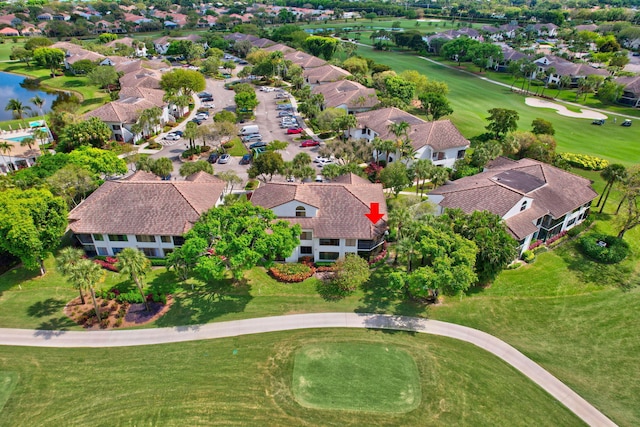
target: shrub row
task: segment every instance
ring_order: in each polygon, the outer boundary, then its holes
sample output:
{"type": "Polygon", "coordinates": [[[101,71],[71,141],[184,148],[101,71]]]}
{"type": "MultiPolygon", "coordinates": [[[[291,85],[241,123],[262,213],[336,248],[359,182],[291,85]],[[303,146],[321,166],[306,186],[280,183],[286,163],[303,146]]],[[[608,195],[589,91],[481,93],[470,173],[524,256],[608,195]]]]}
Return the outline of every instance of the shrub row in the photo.
{"type": "Polygon", "coordinates": [[[586,256],[598,262],[612,264],[622,261],[629,253],[629,246],[627,242],[614,236],[597,233],[591,233],[580,238],[578,246],[586,256]]]}
{"type": "Polygon", "coordinates": [[[151,265],[154,266],[166,266],[167,264],[167,259],[165,258],[150,258],[151,265]]]}
{"type": "Polygon", "coordinates": [[[298,263],[284,263],[282,264],[276,264],[268,270],[274,278],[279,281],[288,283],[301,282],[312,276],[316,269],[306,264],[298,263]]]}
{"type": "MultiPolygon", "coordinates": [[[[110,262],[106,260],[94,259],[93,262],[97,263],[97,264],[106,269],[114,272],[118,272],[118,270],[116,266],[115,267],[115,262],[110,262]]],[[[118,261],[113,258],[110,259],[117,261],[116,262],[118,261]]]]}
{"type": "Polygon", "coordinates": [[[589,170],[599,171],[603,169],[609,165],[609,161],[597,157],[588,155],[571,153],[559,153],[558,156],[572,166],[582,169],[589,170]]]}

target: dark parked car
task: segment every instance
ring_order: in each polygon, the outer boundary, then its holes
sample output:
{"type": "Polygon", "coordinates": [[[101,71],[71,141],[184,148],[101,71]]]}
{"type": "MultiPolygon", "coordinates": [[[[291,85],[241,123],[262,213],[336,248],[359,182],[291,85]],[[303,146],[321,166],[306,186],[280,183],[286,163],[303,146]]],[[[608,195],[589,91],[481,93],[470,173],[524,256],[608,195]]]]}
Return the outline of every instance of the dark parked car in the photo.
{"type": "Polygon", "coordinates": [[[214,164],[212,163],[216,163],[218,161],[219,155],[218,153],[211,153],[208,158],[208,162],[214,164]]]}
{"type": "Polygon", "coordinates": [[[183,136],[183,131],[178,130],[170,132],[171,133],[172,133],[181,137],[183,136]]]}
{"type": "Polygon", "coordinates": [[[598,125],[600,126],[605,124],[605,120],[603,119],[596,119],[592,121],[593,126],[594,125],[598,125]]]}
{"type": "Polygon", "coordinates": [[[260,141],[250,144],[249,148],[252,149],[262,147],[266,147],[267,145],[267,143],[263,141],[260,141]]]}
{"type": "Polygon", "coordinates": [[[207,92],[200,92],[199,94],[198,92],[198,97],[201,98],[205,98],[212,97],[212,94],[211,94],[207,92]]]}
{"type": "Polygon", "coordinates": [[[214,98],[212,97],[204,97],[199,99],[203,102],[213,102],[214,100],[214,98]]]}
{"type": "Polygon", "coordinates": [[[622,126],[626,127],[630,127],[632,124],[632,120],[628,119],[626,119],[626,121],[625,119],[621,125],[622,126]]]}
{"type": "Polygon", "coordinates": [[[248,164],[250,163],[252,159],[252,155],[250,154],[245,154],[241,159],[239,163],[239,164],[244,165],[248,164]]]}
{"type": "Polygon", "coordinates": [[[196,119],[198,118],[194,118],[190,121],[196,123],[197,125],[201,125],[202,124],[202,120],[196,119]]]}

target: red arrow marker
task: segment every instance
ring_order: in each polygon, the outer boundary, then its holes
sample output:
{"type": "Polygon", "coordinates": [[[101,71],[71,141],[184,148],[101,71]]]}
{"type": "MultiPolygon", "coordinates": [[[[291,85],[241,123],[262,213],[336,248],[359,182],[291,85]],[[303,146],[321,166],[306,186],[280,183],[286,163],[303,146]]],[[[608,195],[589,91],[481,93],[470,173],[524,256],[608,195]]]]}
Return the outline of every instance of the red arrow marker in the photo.
{"type": "Polygon", "coordinates": [[[365,214],[366,217],[374,224],[375,224],[385,215],[381,213],[379,211],[379,203],[372,203],[374,202],[370,203],[370,213],[365,214]]]}

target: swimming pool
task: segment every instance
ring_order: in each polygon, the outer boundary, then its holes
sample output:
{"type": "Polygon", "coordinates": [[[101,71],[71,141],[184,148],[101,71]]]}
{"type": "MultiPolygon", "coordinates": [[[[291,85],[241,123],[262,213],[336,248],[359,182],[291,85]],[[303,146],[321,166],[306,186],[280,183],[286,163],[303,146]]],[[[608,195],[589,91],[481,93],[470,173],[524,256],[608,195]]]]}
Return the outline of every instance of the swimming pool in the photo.
{"type": "Polygon", "coordinates": [[[23,136],[19,136],[10,138],[1,138],[9,141],[18,142],[22,142],[24,139],[33,137],[30,135],[21,135],[23,136]]]}

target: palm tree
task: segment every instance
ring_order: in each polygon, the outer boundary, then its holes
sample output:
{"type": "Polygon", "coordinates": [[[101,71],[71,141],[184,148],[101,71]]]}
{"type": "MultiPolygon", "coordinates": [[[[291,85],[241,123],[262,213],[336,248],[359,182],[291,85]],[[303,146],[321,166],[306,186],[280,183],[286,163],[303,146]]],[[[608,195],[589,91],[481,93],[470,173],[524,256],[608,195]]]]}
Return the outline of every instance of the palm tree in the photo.
{"type": "Polygon", "coordinates": [[[10,99],[5,107],[5,111],[12,111],[15,118],[18,119],[22,119],[25,112],[32,109],[30,107],[24,106],[20,100],[16,98],[10,99]]]}
{"type": "Polygon", "coordinates": [[[434,167],[431,171],[430,178],[434,188],[436,188],[442,185],[446,182],[449,177],[449,173],[446,168],[438,167],[434,167]]]}
{"type": "Polygon", "coordinates": [[[196,123],[192,122],[188,122],[186,126],[184,132],[184,137],[189,140],[189,148],[191,149],[195,149],[195,145],[194,143],[197,136],[197,127],[196,123]]]}
{"type": "Polygon", "coordinates": [[[57,269],[63,276],[69,276],[70,282],[78,289],[81,301],[83,305],[86,303],[82,287],[76,276],[78,262],[81,260],[84,254],[82,250],[71,247],[67,247],[61,250],[56,260],[57,269]]]}
{"type": "Polygon", "coordinates": [[[558,87],[558,92],[556,96],[556,99],[559,95],[561,90],[570,86],[571,82],[571,77],[569,76],[561,76],[559,80],[558,87]]]}
{"type": "Polygon", "coordinates": [[[100,313],[95,294],[95,285],[104,279],[105,273],[101,266],[88,259],[83,259],[78,261],[74,269],[74,274],[77,274],[79,286],[83,288],[89,288],[96,315],[99,322],[101,319],[100,313]]]}
{"type": "Polygon", "coordinates": [[[5,166],[7,173],[9,170],[9,166],[6,160],[6,159],[5,155],[9,153],[10,153],[11,150],[13,145],[7,141],[5,140],[0,140],[0,152],[2,153],[3,163],[5,166]]]}
{"type": "Polygon", "coordinates": [[[38,141],[39,141],[39,144],[43,144],[45,140],[47,140],[49,135],[47,131],[46,131],[41,128],[36,128],[33,132],[33,138],[38,141]]]}
{"type": "Polygon", "coordinates": [[[604,187],[603,192],[597,202],[596,207],[600,206],[599,213],[602,213],[608,198],[613,185],[626,179],[628,173],[626,169],[623,165],[619,164],[611,164],[602,170],[601,176],[606,182],[605,189],[604,187]],[[602,201],[602,204],[599,203],[602,201]]]}
{"type": "Polygon", "coordinates": [[[420,196],[424,195],[423,194],[425,181],[430,177],[431,171],[433,167],[432,163],[426,159],[419,159],[415,164],[414,169],[417,183],[416,188],[416,196],[418,193],[418,188],[420,188],[420,196]]]}
{"type": "Polygon", "coordinates": [[[20,142],[20,146],[25,147],[23,146],[28,146],[28,147],[31,151],[32,147],[33,143],[34,145],[35,139],[32,137],[25,137],[27,138],[23,138],[20,142]]]}
{"type": "Polygon", "coordinates": [[[149,311],[150,309],[149,305],[143,290],[143,278],[150,270],[151,264],[150,260],[145,256],[143,252],[133,248],[125,248],[117,255],[117,267],[122,274],[128,274],[132,281],[136,284],[145,304],[146,310],[149,311]]]}
{"type": "Polygon", "coordinates": [[[40,113],[40,115],[43,115],[43,109],[45,102],[46,104],[46,99],[41,98],[39,95],[36,95],[36,96],[30,99],[30,102],[35,105],[39,109],[40,113]]]}

